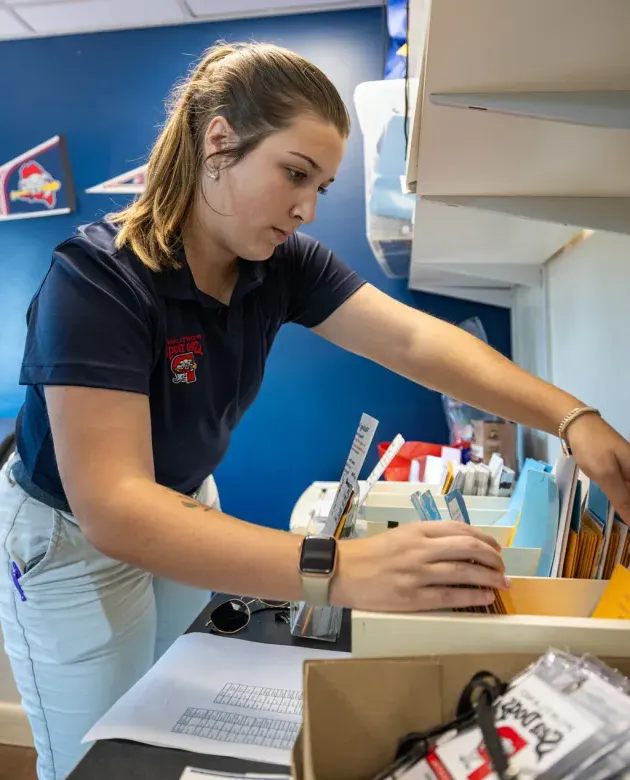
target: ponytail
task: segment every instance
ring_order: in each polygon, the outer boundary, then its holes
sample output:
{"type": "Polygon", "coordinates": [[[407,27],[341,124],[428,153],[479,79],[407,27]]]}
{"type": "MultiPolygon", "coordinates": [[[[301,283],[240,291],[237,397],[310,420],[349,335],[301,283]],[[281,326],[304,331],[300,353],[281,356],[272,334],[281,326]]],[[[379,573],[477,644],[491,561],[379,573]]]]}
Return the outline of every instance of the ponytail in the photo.
{"type": "Polygon", "coordinates": [[[324,74],[311,63],[294,53],[270,44],[222,44],[212,46],[187,79],[176,87],[169,102],[166,122],[151,152],[148,164],[145,190],[136,200],[119,212],[109,215],[109,219],[120,226],[116,242],[118,248],[128,245],[143,263],[154,271],[180,266],[177,256],[181,241],[181,228],[191,212],[197,192],[199,173],[204,161],[205,133],[212,118],[219,115],[225,117],[239,139],[235,147],[220,154],[232,165],[242,159],[270,134],[287,127],[300,112],[308,112],[333,124],[345,138],[350,129],[348,113],[336,89],[324,74]]]}
{"type": "Polygon", "coordinates": [[[148,163],[145,191],[126,208],[109,217],[112,221],[121,225],[117,238],[118,249],[127,243],[141,261],[152,270],[157,271],[164,267],[178,267],[177,252],[180,228],[191,210],[196,190],[198,170],[201,163],[199,148],[191,127],[195,111],[195,98],[208,68],[234,51],[234,47],[218,46],[211,50],[193,72],[189,80],[174,90],[171,100],[166,123],[153,147],[148,163]]]}

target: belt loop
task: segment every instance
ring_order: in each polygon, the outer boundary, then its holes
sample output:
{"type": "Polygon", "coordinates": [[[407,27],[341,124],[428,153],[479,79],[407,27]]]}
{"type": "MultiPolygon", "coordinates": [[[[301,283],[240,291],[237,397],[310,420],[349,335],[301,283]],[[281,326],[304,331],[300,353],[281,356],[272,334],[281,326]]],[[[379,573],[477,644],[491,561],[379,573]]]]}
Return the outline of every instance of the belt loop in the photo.
{"type": "Polygon", "coordinates": [[[14,450],[7,460],[5,466],[3,467],[3,471],[11,487],[15,487],[17,484],[12,475],[12,469],[19,456],[18,455],[17,450],[14,450]]]}

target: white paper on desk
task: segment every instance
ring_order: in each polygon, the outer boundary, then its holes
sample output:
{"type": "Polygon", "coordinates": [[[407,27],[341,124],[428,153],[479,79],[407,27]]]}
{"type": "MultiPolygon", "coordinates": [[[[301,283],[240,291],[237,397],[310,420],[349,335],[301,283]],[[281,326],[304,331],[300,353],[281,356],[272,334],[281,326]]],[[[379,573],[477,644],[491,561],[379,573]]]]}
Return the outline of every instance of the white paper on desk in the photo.
{"type": "Polygon", "coordinates": [[[200,633],[181,636],[145,676],[128,691],[98,722],[84,738],[83,742],[110,739],[125,739],[158,746],[175,748],[201,753],[236,757],[279,764],[289,764],[291,750],[302,721],[302,671],[305,660],[350,657],[348,653],[258,643],[200,633]]]}
{"type": "Polygon", "coordinates": [[[231,778],[231,780],[291,780],[290,775],[251,773],[242,774],[234,773],[224,772],[186,767],[179,780],[215,780],[231,778]]]}

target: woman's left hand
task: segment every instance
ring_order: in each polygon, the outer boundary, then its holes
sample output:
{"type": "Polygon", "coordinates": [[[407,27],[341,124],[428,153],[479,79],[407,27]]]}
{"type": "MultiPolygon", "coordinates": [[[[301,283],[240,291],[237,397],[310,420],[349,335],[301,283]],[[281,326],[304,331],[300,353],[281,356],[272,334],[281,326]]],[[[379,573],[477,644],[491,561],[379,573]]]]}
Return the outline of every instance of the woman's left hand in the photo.
{"type": "Polygon", "coordinates": [[[574,459],[582,471],[602,489],[621,518],[630,526],[630,443],[619,434],[599,416],[592,414],[586,414],[575,420],[568,428],[567,439],[574,459]]]}

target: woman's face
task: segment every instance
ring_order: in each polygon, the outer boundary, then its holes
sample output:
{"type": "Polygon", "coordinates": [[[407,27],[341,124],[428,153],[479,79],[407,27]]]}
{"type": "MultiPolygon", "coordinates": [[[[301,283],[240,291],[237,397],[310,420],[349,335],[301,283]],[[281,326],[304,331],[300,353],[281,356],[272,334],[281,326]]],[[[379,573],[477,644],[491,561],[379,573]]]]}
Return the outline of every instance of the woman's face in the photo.
{"type": "MultiPolygon", "coordinates": [[[[332,183],[342,159],[345,143],[338,131],[331,125],[311,116],[300,116],[288,129],[274,133],[236,165],[223,169],[219,161],[217,178],[212,178],[213,162],[211,157],[202,170],[201,193],[203,197],[198,199],[196,216],[208,233],[221,249],[235,256],[250,260],[265,260],[271,256],[275,248],[302,224],[312,222],[315,217],[317,200],[332,183]]],[[[206,155],[211,155],[230,143],[231,129],[221,117],[212,120],[206,135],[206,155]]]]}

